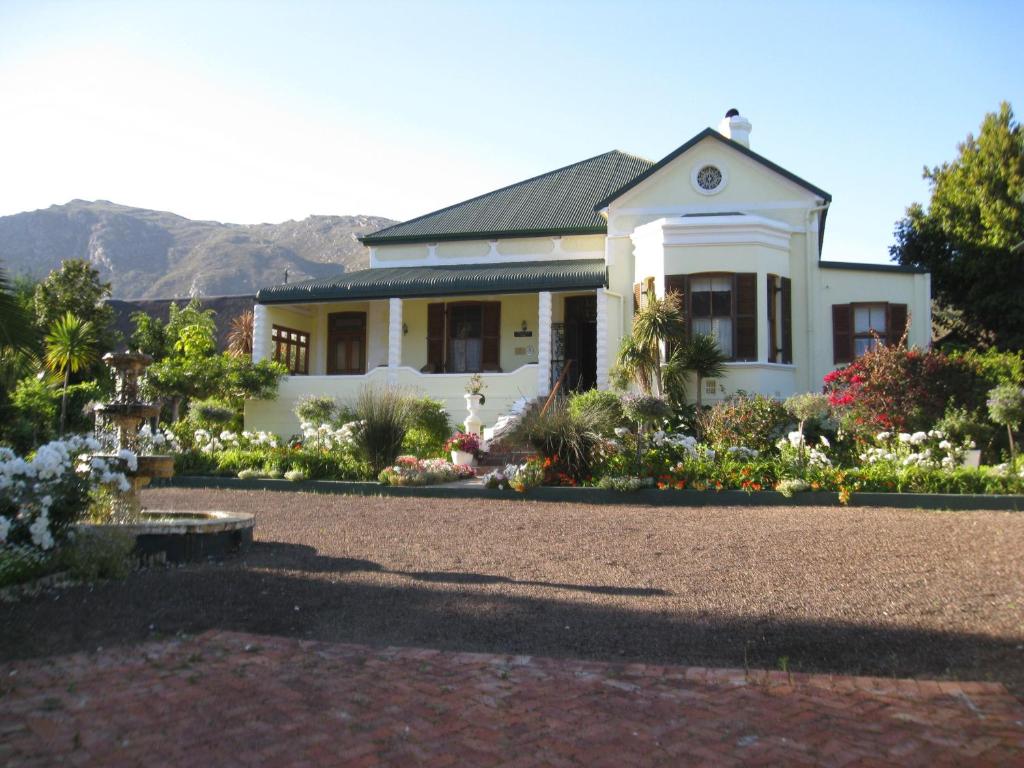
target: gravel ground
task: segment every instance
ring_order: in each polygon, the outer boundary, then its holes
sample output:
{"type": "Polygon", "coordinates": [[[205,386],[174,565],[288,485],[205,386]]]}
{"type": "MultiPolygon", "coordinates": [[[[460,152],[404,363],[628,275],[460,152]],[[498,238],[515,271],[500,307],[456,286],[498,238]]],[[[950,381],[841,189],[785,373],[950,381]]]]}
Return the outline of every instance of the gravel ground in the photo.
{"type": "Polygon", "coordinates": [[[1020,698],[1024,691],[1024,514],[853,508],[656,508],[507,501],[356,497],[291,493],[162,489],[143,494],[148,508],[219,509],[256,513],[256,545],[247,555],[221,564],[145,569],[120,582],[72,588],[0,607],[0,658],[8,659],[92,649],[214,628],[358,643],[724,667],[788,668],[792,670],[1004,682],[1020,698]]]}

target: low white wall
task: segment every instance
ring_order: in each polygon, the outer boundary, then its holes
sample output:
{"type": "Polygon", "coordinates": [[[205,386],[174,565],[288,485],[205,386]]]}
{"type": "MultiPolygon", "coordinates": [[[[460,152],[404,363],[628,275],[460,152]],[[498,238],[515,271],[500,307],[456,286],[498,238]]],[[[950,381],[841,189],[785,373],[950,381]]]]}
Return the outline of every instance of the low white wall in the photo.
{"type": "MultiPolygon", "coordinates": [[[[244,404],[245,429],[270,431],[286,438],[299,432],[299,423],[294,414],[295,405],[300,398],[312,395],[333,397],[342,402],[355,400],[363,386],[385,387],[388,381],[388,368],[377,368],[362,376],[290,376],[282,379],[276,400],[249,400],[244,404]]],[[[485,402],[479,412],[484,426],[492,426],[499,417],[508,412],[512,404],[521,397],[535,397],[537,393],[537,364],[529,364],[511,372],[483,374],[485,402]]],[[[423,374],[410,367],[397,368],[397,386],[416,395],[429,396],[443,403],[454,426],[460,425],[467,415],[464,396],[469,374],[423,374]]]]}

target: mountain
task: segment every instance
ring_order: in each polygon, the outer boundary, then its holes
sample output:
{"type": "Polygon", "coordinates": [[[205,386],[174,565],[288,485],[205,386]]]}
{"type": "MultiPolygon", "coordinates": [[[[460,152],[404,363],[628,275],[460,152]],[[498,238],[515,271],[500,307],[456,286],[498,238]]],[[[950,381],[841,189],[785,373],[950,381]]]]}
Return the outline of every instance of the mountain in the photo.
{"type": "Polygon", "coordinates": [[[88,259],[99,271],[103,279],[112,283],[114,297],[123,299],[252,294],[261,287],[283,282],[286,268],[290,282],[369,266],[367,251],[355,237],[391,225],[394,220],[372,216],[311,216],[303,220],[272,224],[241,225],[191,220],[172,213],[124,206],[106,201],[75,201],[35,211],[0,217],[0,261],[12,275],[27,274],[41,278],[67,258],[88,259]]]}

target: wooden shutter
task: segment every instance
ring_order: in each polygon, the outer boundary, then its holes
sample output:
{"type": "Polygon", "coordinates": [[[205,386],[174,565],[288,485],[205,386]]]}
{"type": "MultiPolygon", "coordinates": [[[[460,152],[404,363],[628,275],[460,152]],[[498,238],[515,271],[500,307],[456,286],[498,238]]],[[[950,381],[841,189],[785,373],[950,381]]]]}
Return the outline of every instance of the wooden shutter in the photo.
{"type": "Polygon", "coordinates": [[[769,341],[768,361],[772,363],[779,362],[780,349],[777,310],[777,296],[779,281],[779,276],[772,274],[768,274],[766,295],[767,309],[767,325],[769,341]]]}
{"type": "Polygon", "coordinates": [[[792,336],[792,287],[790,278],[784,277],[781,280],[781,320],[782,342],[782,363],[789,364],[793,363],[792,336]]]}
{"type": "Polygon", "coordinates": [[[906,304],[887,304],[887,334],[886,343],[891,345],[899,343],[902,339],[907,328],[908,320],[908,308],[906,304]]]}
{"type": "Polygon", "coordinates": [[[482,367],[484,371],[500,371],[500,302],[484,302],[482,306],[482,367]]]}
{"type": "Polygon", "coordinates": [[[852,306],[848,304],[832,306],[834,364],[850,363],[853,359],[853,327],[852,306]]]}
{"type": "Polygon", "coordinates": [[[758,353],[757,348],[757,277],[756,273],[739,273],[734,276],[735,296],[735,314],[734,359],[741,361],[756,361],[758,353]]]}
{"type": "Polygon", "coordinates": [[[427,368],[433,372],[438,373],[444,371],[445,332],[445,303],[429,303],[427,309],[427,368]]]}
{"type": "MultiPolygon", "coordinates": [[[[664,288],[666,296],[670,293],[674,292],[679,294],[681,299],[681,308],[683,312],[684,320],[684,329],[689,326],[687,320],[688,316],[687,306],[688,294],[688,275],[666,275],[664,288]]],[[[670,359],[675,351],[675,343],[670,339],[666,344],[666,359],[670,359]]],[[[688,336],[688,332],[684,330],[684,338],[688,336]]]]}

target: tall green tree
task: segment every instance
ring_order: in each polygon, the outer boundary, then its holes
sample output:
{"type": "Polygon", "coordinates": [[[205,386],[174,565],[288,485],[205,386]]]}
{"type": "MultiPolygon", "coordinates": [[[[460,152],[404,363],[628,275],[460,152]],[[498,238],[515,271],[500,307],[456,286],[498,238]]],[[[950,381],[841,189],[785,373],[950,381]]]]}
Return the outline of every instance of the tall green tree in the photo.
{"type": "Polygon", "coordinates": [[[87,368],[99,359],[96,348],[97,341],[94,327],[90,321],[82,320],[69,312],[55,321],[45,340],[46,349],[45,358],[46,365],[52,372],[63,376],[63,386],[59,428],[59,433],[63,435],[66,419],[68,387],[71,373],[87,368]]]}
{"type": "Polygon", "coordinates": [[[62,262],[60,269],[52,271],[35,289],[33,304],[36,326],[46,334],[56,323],[70,313],[82,321],[90,323],[99,348],[110,351],[120,341],[114,327],[115,312],[105,301],[111,294],[111,285],[101,281],[98,271],[85,260],[71,259],[62,262]]]}
{"type": "Polygon", "coordinates": [[[1002,103],[998,112],[986,114],[977,137],[970,134],[958,147],[957,159],[923,171],[932,191],[927,209],[916,202],[908,208],[906,217],[897,223],[891,256],[901,264],[925,268],[932,273],[932,290],[936,305],[936,321],[981,345],[1017,349],[1024,348],[1024,250],[1014,248],[1024,240],[1024,133],[1009,104],[1002,103]]]}

